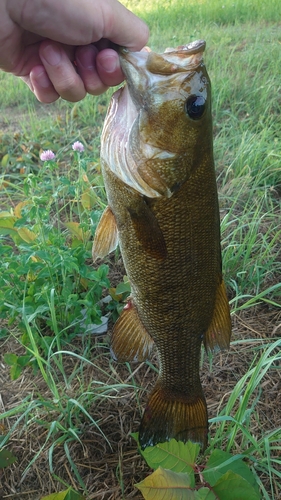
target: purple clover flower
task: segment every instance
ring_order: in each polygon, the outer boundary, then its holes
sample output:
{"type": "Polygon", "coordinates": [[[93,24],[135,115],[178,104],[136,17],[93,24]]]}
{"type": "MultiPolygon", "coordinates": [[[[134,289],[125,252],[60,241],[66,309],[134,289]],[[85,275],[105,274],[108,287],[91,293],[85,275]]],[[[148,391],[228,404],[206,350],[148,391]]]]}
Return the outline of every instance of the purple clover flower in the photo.
{"type": "Polygon", "coordinates": [[[77,141],[72,145],[72,149],[75,151],[80,152],[80,153],[84,151],[84,146],[80,141],[77,141]]]}
{"type": "Polygon", "coordinates": [[[48,161],[53,160],[55,159],[55,155],[53,151],[49,150],[47,150],[43,151],[40,155],[40,159],[43,161],[48,161]]]}

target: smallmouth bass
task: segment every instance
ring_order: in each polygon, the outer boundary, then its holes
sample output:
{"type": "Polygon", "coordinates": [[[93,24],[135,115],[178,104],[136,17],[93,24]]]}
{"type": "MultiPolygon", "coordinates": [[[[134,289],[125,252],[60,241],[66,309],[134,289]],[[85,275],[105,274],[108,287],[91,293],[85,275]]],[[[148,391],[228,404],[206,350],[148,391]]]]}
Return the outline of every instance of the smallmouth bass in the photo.
{"type": "Polygon", "coordinates": [[[222,275],[219,209],[213,155],[210,81],[202,58],[206,43],[200,40],[159,54],[146,50],[134,53],[121,49],[120,54],[121,64],[127,83],[113,95],[104,124],[101,143],[101,164],[108,200],[108,204],[97,229],[93,246],[93,259],[103,258],[119,244],[127,274],[131,284],[131,296],[113,330],[111,345],[113,356],[119,361],[142,361],[148,358],[155,342],[159,358],[159,377],[149,399],[140,425],[139,440],[142,448],[174,438],[180,440],[198,442],[204,449],[207,443],[208,425],[207,407],[199,375],[199,367],[201,344],[211,351],[229,347],[231,331],[229,307],[222,275]]]}

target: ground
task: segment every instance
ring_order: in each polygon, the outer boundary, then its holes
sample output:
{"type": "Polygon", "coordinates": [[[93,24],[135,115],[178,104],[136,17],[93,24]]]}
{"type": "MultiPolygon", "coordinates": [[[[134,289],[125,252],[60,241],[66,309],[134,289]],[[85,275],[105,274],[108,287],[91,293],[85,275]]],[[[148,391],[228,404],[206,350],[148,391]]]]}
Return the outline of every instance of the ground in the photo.
{"type": "MultiPolygon", "coordinates": [[[[140,365],[132,365],[132,372],[124,365],[119,365],[112,362],[104,345],[104,338],[96,338],[91,341],[100,354],[94,366],[90,366],[84,374],[84,381],[109,378],[114,370],[120,381],[127,383],[134,378],[134,385],[138,385],[142,388],[136,392],[135,388],[122,390],[111,399],[105,398],[92,407],[92,413],[96,419],[102,419],[101,428],[110,444],[86,421],[81,436],[81,442],[70,442],[71,455],[88,490],[87,499],[104,499],[109,500],[125,498],[142,499],[140,492],[133,485],[142,480],[150,471],[138,453],[135,442],[129,434],[137,431],[148,390],[152,387],[156,377],[155,372],[144,363],[140,365]]],[[[232,317],[233,321],[232,345],[229,351],[216,354],[211,365],[206,355],[201,370],[201,378],[207,401],[210,418],[216,417],[228,399],[236,384],[259,357],[255,349],[270,338],[279,337],[281,328],[281,310],[258,305],[253,309],[232,317]]],[[[23,471],[43,445],[47,435],[47,430],[35,421],[27,426],[22,421],[20,436],[18,430],[10,441],[9,448],[17,457],[17,462],[10,467],[1,471],[1,482],[0,495],[2,499],[14,499],[39,500],[44,495],[62,489],[62,485],[56,480],[55,475],[64,479],[67,484],[72,484],[75,489],[79,487],[65,458],[65,451],[62,446],[57,446],[53,458],[54,475],[50,475],[47,451],[43,451],[26,473],[23,471]]],[[[252,414],[251,433],[257,436],[281,426],[280,408],[281,404],[280,388],[281,384],[281,373],[278,366],[274,366],[265,376],[256,394],[259,399],[252,414]]],[[[1,400],[2,411],[11,410],[31,394],[33,398],[44,391],[42,378],[28,370],[16,381],[10,381],[9,369],[2,359],[0,364],[1,400]]],[[[19,348],[15,341],[9,340],[7,345],[2,342],[2,352],[17,352],[19,348]]],[[[73,370],[73,359],[67,358],[65,371],[69,373],[73,370]]],[[[75,341],[74,348],[79,351],[80,339],[75,341]]],[[[12,417],[5,424],[8,428],[14,423],[12,417]]],[[[238,439],[234,446],[238,453],[240,444],[238,439]]],[[[214,424],[210,429],[210,435],[214,434],[215,430],[214,424]]],[[[71,388],[75,393],[75,386],[71,388]]]]}

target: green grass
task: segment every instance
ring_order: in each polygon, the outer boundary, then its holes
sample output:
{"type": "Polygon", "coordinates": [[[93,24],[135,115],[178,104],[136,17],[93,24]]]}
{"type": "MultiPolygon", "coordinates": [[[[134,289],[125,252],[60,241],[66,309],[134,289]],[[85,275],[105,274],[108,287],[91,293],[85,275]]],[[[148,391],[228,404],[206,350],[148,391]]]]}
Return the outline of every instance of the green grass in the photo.
{"type": "Polygon", "coordinates": [[[266,5],[262,0],[245,1],[241,0],[234,2],[231,0],[214,0],[210,3],[203,0],[191,0],[187,3],[183,0],[148,0],[145,2],[137,0],[123,0],[123,4],[145,19],[149,23],[154,27],[156,12],[157,14],[157,22],[167,29],[171,28],[171,25],[175,26],[175,20],[182,19],[185,13],[187,20],[186,22],[192,24],[197,21],[205,26],[210,23],[223,24],[244,23],[248,21],[260,21],[275,22],[278,18],[281,12],[280,3],[276,0],[269,0],[266,5]],[[166,21],[169,16],[169,22],[166,21]]]}
{"type": "Polygon", "coordinates": [[[280,489],[281,485],[280,461],[276,454],[276,450],[280,450],[281,429],[277,428],[265,432],[260,429],[254,433],[252,432],[253,418],[259,419],[256,413],[256,406],[260,400],[261,392],[261,385],[272,369],[277,369],[280,361],[280,349],[281,341],[279,339],[274,342],[270,342],[266,345],[259,347],[257,352],[249,369],[242,378],[238,381],[231,394],[226,404],[218,416],[210,421],[216,428],[209,450],[222,447],[227,451],[241,450],[244,454],[252,463],[252,469],[256,476],[262,492],[262,497],[269,500],[274,498],[274,486],[280,489]],[[258,476],[259,472],[269,476],[270,482],[270,492],[272,496],[269,496],[258,476]]]}
{"type": "MultiPolygon", "coordinates": [[[[5,322],[1,331],[4,354],[13,354],[5,349],[13,335],[19,347],[15,357],[6,358],[17,376],[28,366],[30,378],[36,376],[35,392],[0,416],[0,421],[10,421],[10,430],[2,440],[3,445],[23,430],[44,428],[45,438],[27,465],[27,469],[47,451],[49,469],[55,478],[54,458],[57,449],[62,448],[80,490],[86,489],[70,451],[71,443],[80,441],[85,422],[99,431],[102,420],[88,413],[105,398],[118,397],[119,391],[129,389],[129,384],[123,384],[114,371],[107,374],[99,367],[100,356],[108,356],[106,349],[88,345],[89,341],[82,342],[79,350],[71,345],[78,313],[77,304],[89,306],[89,291],[101,277],[94,276],[90,267],[90,241],[98,217],[106,202],[99,170],[99,149],[100,133],[110,93],[96,98],[89,96],[80,103],[72,104],[61,101],[50,105],[40,105],[22,81],[0,72],[1,129],[0,134],[0,198],[2,218],[11,221],[20,203],[29,200],[31,204],[22,206],[21,216],[14,220],[15,228],[2,233],[0,243],[1,259],[0,270],[3,282],[0,289],[1,315],[5,322]],[[39,159],[40,149],[52,149],[57,155],[59,168],[50,172],[44,169],[39,159]],[[76,139],[81,141],[87,146],[82,163],[71,152],[71,145],[76,139]],[[20,237],[20,228],[25,228],[36,234],[35,244],[20,237]],[[91,362],[95,367],[96,380],[91,385],[86,374],[91,362]],[[74,367],[71,376],[64,366],[71,357],[74,367]],[[88,197],[90,184],[94,184],[94,196],[88,197]],[[75,222],[83,225],[76,234],[75,222]],[[12,244],[7,235],[16,234],[12,244]],[[49,283],[43,288],[43,277],[49,283]],[[50,272],[43,275],[46,266],[50,272]]],[[[222,224],[223,267],[233,311],[237,314],[261,303],[271,310],[281,308],[281,230],[280,226],[281,186],[280,168],[281,160],[281,91],[280,69],[281,65],[280,0],[231,1],[137,0],[123,2],[148,22],[151,31],[150,46],[157,51],[202,37],[207,41],[205,60],[212,81],[214,141],[222,224]]],[[[268,338],[257,345],[247,340],[252,362],[229,396],[224,397],[218,409],[218,416],[211,421],[211,449],[221,446],[230,451],[243,453],[249,457],[257,477],[266,478],[267,487],[258,479],[264,499],[274,498],[276,487],[280,488],[281,427],[254,436],[251,432],[253,421],[258,422],[257,406],[261,395],[260,386],[278,367],[280,342],[268,338]]],[[[101,289],[95,291],[95,302],[107,291],[108,284],[104,275],[101,289]]],[[[121,457],[117,472],[124,491],[121,457]]],[[[238,352],[244,346],[243,341],[234,339],[234,345],[238,352]]],[[[137,391],[137,383],[132,379],[132,391],[137,391]]],[[[90,314],[100,316],[101,310],[97,309],[90,314]]],[[[119,306],[117,302],[114,306],[114,315],[119,306]]]]}

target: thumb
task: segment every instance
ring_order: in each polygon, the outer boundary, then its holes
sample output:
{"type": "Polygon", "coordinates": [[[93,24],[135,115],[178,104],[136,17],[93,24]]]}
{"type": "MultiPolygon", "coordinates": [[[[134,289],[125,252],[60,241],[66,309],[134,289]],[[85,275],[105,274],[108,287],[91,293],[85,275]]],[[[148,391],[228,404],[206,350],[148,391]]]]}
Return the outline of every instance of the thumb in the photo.
{"type": "Polygon", "coordinates": [[[139,50],[146,44],[149,34],[147,25],[117,0],[78,0],[65,0],[61,2],[57,0],[17,0],[8,0],[7,5],[11,19],[25,30],[61,43],[72,45],[86,45],[105,38],[119,45],[123,45],[132,50],[139,50]]]}

